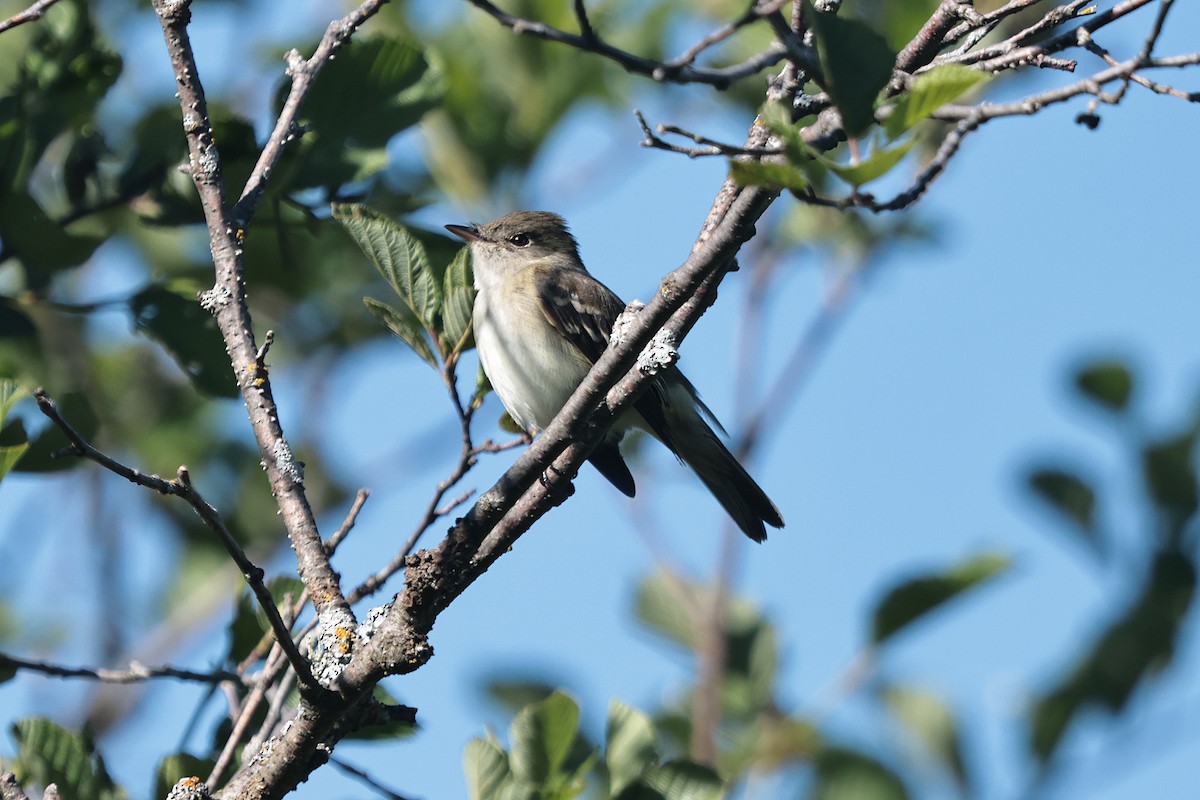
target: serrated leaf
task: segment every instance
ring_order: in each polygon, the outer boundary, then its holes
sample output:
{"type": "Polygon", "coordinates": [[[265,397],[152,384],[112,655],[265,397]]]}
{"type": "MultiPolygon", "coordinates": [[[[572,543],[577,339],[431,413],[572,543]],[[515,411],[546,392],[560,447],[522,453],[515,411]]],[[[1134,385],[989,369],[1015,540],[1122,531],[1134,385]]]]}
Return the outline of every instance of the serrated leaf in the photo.
{"type": "Polygon", "coordinates": [[[839,748],[829,748],[822,751],[817,758],[817,785],[810,796],[811,800],[907,800],[909,794],[898,777],[880,762],[861,753],[839,748]]]}
{"type": "Polygon", "coordinates": [[[1097,545],[1095,521],[1095,493],[1089,484],[1075,474],[1062,468],[1044,467],[1032,471],[1027,479],[1030,489],[1058,513],[1074,524],[1087,536],[1088,540],[1093,546],[1097,545]]]}
{"type": "Polygon", "coordinates": [[[956,100],[968,91],[990,80],[990,76],[980,71],[958,64],[945,64],[917,77],[910,88],[898,98],[891,114],[884,122],[884,129],[890,139],[895,139],[918,123],[924,120],[941,107],[956,100]]]}
{"type": "Polygon", "coordinates": [[[780,187],[796,191],[802,191],[808,187],[809,181],[799,169],[792,165],[750,160],[731,160],[730,165],[730,174],[739,185],[746,186],[780,187]]]}
{"type": "Polygon", "coordinates": [[[1080,370],[1075,377],[1075,385],[1081,395],[1108,411],[1119,413],[1126,410],[1134,389],[1133,376],[1125,365],[1118,361],[1102,361],[1090,365],[1080,370]]]}
{"type": "Polygon", "coordinates": [[[941,764],[954,779],[960,789],[969,795],[970,782],[966,767],[959,727],[950,709],[938,698],[930,693],[911,688],[896,686],[885,686],[880,693],[886,707],[921,743],[941,764]]]}
{"type": "Polygon", "coordinates": [[[512,784],[513,778],[506,753],[494,742],[479,738],[470,740],[464,750],[463,760],[469,800],[493,800],[501,795],[503,788],[512,784]]]}
{"type": "Polygon", "coordinates": [[[605,761],[609,777],[609,796],[618,795],[638,778],[648,765],[657,764],[656,736],[654,726],[649,716],[614,699],[610,704],[605,739],[605,761]]]}
{"type": "Polygon", "coordinates": [[[1006,570],[1010,565],[1009,557],[998,554],[985,554],[970,559],[959,565],[943,572],[921,576],[907,580],[889,590],[877,605],[873,615],[872,643],[877,646],[904,628],[958,596],[1006,570]]]}
{"type": "Polygon", "coordinates": [[[889,148],[876,148],[868,158],[853,165],[844,165],[824,157],[820,158],[821,163],[845,181],[856,187],[861,186],[886,174],[908,154],[917,141],[913,139],[889,148]]]}
{"type": "Polygon", "coordinates": [[[443,353],[448,355],[460,353],[472,347],[470,334],[475,294],[469,247],[462,247],[447,267],[443,280],[443,295],[441,340],[443,353]]]}
{"type": "Polygon", "coordinates": [[[198,391],[213,397],[237,397],[238,389],[223,341],[212,316],[201,307],[196,299],[197,287],[189,283],[177,282],[165,285],[152,285],[130,297],[129,304],[137,329],[164,346],[198,391]]]}
{"type": "Polygon", "coordinates": [[[832,13],[817,13],[809,6],[809,10],[825,88],[841,115],[846,136],[857,139],[874,124],[874,100],[891,79],[895,56],[885,39],[860,20],[845,19],[832,13]]]}
{"type": "Polygon", "coordinates": [[[576,738],[579,716],[579,708],[575,701],[561,691],[556,691],[544,700],[523,709],[513,721],[510,731],[512,745],[510,761],[513,774],[520,781],[535,784],[546,784],[559,774],[576,738]]]}
{"type": "Polygon", "coordinates": [[[368,310],[420,356],[433,367],[437,368],[437,362],[425,330],[415,316],[406,309],[396,309],[369,296],[362,299],[368,310]]]}
{"type": "Polygon", "coordinates": [[[125,792],[112,781],[107,772],[102,759],[90,741],[44,718],[25,718],[12,725],[12,734],[19,747],[13,768],[19,782],[43,785],[56,783],[62,796],[69,798],[88,798],[92,800],[124,800],[125,792]]]}
{"type": "Polygon", "coordinates": [[[684,760],[675,760],[659,765],[652,765],[647,768],[642,778],[644,784],[661,795],[666,800],[720,800],[724,793],[724,785],[717,773],[708,767],[684,760]]]}
{"type": "Polygon", "coordinates": [[[333,215],[396,292],[423,328],[436,329],[441,305],[441,289],[434,276],[424,245],[403,226],[364,205],[352,204],[334,204],[333,215]]]}

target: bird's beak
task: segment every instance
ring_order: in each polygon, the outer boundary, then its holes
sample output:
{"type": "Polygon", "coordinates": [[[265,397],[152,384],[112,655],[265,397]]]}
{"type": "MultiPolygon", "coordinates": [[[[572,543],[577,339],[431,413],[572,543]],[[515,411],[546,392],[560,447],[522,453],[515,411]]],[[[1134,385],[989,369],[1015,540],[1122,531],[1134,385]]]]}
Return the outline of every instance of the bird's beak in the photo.
{"type": "Polygon", "coordinates": [[[444,227],[455,235],[470,243],[487,241],[484,237],[480,235],[476,226],[472,224],[468,225],[449,224],[444,227]]]}

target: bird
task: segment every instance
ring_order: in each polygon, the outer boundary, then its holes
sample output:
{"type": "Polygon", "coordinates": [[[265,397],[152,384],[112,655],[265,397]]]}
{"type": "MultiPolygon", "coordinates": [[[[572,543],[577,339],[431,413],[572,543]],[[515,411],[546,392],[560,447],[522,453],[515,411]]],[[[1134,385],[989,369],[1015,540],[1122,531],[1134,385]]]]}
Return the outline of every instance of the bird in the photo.
{"type": "MultiPolygon", "coordinates": [[[[482,368],[511,418],[532,438],[548,426],[607,347],[614,323],[626,304],[586,269],[579,255],[578,244],[561,215],[546,211],[515,211],[486,224],[446,225],[448,231],[466,241],[471,253],[476,293],[473,309],[474,338],[482,368]]],[[[588,459],[623,495],[635,496],[636,483],[618,447],[628,429],[639,428],[654,436],[695,473],[745,535],[757,542],[766,540],[766,526],[782,528],[784,523],[779,510],[719,438],[713,427],[725,431],[699,396],[697,390],[675,365],[658,374],[630,410],[622,414],[588,459]]]]}

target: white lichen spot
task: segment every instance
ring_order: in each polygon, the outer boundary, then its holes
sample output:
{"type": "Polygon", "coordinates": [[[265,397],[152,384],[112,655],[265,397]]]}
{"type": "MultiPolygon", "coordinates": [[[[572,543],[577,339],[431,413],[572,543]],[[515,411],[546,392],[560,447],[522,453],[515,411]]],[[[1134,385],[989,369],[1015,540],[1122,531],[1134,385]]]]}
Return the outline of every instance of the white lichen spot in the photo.
{"type": "Polygon", "coordinates": [[[317,628],[307,642],[314,676],[322,686],[331,687],[351,660],[357,638],[356,625],[353,617],[347,609],[327,608],[319,614],[317,628]]]}
{"type": "Polygon", "coordinates": [[[201,307],[210,313],[214,313],[219,309],[231,303],[232,297],[228,289],[223,286],[216,286],[211,289],[200,292],[198,296],[198,301],[201,307]]]}
{"type": "Polygon", "coordinates": [[[617,344],[622,344],[627,336],[630,325],[633,323],[637,316],[644,309],[644,304],[639,301],[635,300],[628,304],[626,308],[618,317],[614,322],[610,336],[612,343],[617,344]]]}
{"type": "Polygon", "coordinates": [[[670,368],[678,359],[679,355],[674,334],[664,328],[658,332],[638,357],[637,364],[638,369],[644,374],[655,375],[662,371],[670,368]]]}
{"type": "Polygon", "coordinates": [[[302,465],[297,461],[287,442],[281,438],[274,444],[273,454],[277,468],[295,484],[303,484],[304,478],[302,465]]]}

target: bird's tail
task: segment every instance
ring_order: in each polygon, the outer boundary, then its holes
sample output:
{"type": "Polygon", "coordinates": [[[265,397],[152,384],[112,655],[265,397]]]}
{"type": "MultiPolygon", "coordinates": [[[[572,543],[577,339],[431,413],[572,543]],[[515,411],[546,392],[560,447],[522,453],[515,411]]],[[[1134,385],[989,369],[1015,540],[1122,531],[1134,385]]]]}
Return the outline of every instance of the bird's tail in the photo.
{"type": "Polygon", "coordinates": [[[781,514],[766,494],[730,452],[712,429],[699,415],[688,421],[692,429],[688,435],[673,437],[672,449],[697,475],[742,531],[755,542],[763,542],[766,538],[765,524],[780,529],[784,524],[781,514]]]}

